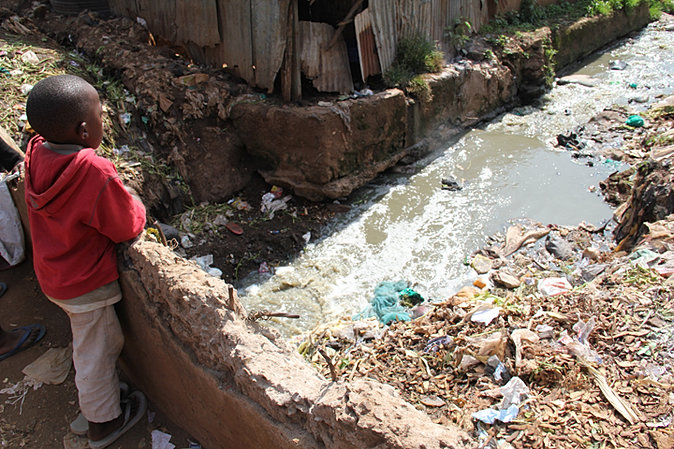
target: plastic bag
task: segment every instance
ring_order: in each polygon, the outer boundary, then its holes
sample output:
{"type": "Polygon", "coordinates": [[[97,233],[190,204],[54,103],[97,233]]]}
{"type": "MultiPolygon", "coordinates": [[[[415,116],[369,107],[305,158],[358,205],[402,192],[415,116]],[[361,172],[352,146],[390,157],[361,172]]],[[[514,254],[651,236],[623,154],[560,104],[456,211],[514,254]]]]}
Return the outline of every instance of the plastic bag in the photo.
{"type": "Polygon", "coordinates": [[[626,125],[633,127],[643,127],[645,123],[643,118],[638,115],[632,115],[630,116],[629,116],[626,122],[626,125]]]}
{"type": "Polygon", "coordinates": [[[0,255],[11,267],[23,261],[25,257],[24,235],[19,215],[6,182],[18,177],[18,173],[11,175],[3,173],[0,176],[0,255]]]}

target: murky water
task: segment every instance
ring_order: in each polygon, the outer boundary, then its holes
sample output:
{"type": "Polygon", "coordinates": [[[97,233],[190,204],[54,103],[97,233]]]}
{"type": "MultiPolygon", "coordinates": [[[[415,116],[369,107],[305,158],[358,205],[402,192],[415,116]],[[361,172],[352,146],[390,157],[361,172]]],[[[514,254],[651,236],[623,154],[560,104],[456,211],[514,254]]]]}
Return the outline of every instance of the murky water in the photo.
{"type": "Polygon", "coordinates": [[[472,280],[475,273],[463,263],[466,257],[485,244],[485,237],[506,228],[510,219],[526,217],[548,224],[575,225],[582,221],[597,225],[611,217],[612,211],[600,198],[598,183],[616,169],[616,162],[606,160],[591,167],[572,159],[567,152],[555,149],[552,143],[557,134],[565,132],[586,121],[610,104],[627,104],[636,114],[647,106],[634,99],[652,101],[659,93],[671,94],[674,86],[674,33],[657,24],[650,26],[636,38],[628,40],[600,55],[576,72],[596,77],[597,86],[566,85],[556,87],[535,106],[514,110],[479,128],[474,129],[418,165],[418,171],[412,175],[382,176],[358,193],[361,204],[334,222],[326,236],[311,243],[294,263],[278,269],[273,277],[262,279],[250,277],[248,287],[240,290],[243,302],[250,310],[265,309],[301,314],[301,320],[282,320],[276,324],[284,334],[290,335],[310,329],[320,322],[360,312],[368,303],[378,282],[405,280],[426,299],[444,299],[472,280]],[[441,190],[441,179],[455,178],[464,188],[459,191],[441,190]],[[609,70],[609,61],[624,60],[630,65],[623,71],[609,70]]]}

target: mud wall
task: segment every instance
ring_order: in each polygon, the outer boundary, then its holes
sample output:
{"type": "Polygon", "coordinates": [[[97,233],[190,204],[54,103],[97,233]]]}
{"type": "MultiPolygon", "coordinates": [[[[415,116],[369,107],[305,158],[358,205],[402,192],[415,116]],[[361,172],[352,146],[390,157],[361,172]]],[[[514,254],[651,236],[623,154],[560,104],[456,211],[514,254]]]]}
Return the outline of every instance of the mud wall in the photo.
{"type": "Polygon", "coordinates": [[[560,69],[588,55],[621,37],[626,35],[645,26],[650,20],[648,3],[644,2],[633,9],[615,13],[609,16],[601,16],[582,19],[572,25],[553,31],[552,37],[554,46],[557,51],[556,58],[556,66],[560,69]]]}
{"type": "Polygon", "coordinates": [[[427,415],[402,400],[392,387],[365,380],[343,383],[330,382],[324,379],[274,332],[247,321],[234,292],[231,297],[227,285],[221,280],[207,275],[195,265],[174,255],[172,251],[160,244],[139,240],[127,248],[120,260],[121,281],[125,298],[120,304],[119,312],[127,341],[120,362],[133,383],[140,387],[155,405],[199,440],[204,448],[270,449],[297,448],[467,448],[467,435],[455,428],[434,424],[427,415]]]}

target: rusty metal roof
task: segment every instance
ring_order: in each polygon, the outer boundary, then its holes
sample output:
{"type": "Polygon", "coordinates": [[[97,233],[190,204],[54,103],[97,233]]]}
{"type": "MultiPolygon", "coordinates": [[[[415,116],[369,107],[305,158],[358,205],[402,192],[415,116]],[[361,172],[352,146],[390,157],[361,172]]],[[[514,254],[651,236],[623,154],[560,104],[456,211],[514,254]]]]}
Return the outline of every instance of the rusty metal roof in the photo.
{"type": "Polygon", "coordinates": [[[362,80],[365,82],[370,75],[381,73],[381,69],[374,36],[369,9],[366,9],[356,16],[354,22],[356,30],[356,36],[358,44],[358,49],[362,80]]]}

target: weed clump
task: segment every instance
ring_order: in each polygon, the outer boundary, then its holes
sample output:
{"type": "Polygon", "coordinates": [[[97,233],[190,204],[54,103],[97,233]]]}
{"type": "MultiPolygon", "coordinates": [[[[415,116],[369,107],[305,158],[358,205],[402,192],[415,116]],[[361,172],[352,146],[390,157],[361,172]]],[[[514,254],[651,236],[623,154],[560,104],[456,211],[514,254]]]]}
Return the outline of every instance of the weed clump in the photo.
{"type": "Polygon", "coordinates": [[[434,44],[425,39],[421,34],[414,34],[401,39],[398,44],[394,61],[390,68],[386,70],[383,76],[385,83],[390,87],[407,88],[415,77],[423,73],[434,72],[439,72],[442,68],[444,62],[442,52],[437,49],[434,44]]]}

